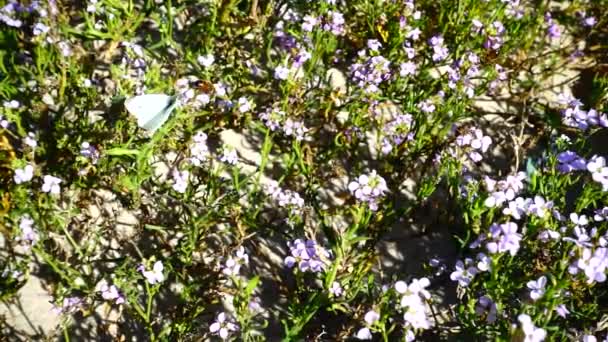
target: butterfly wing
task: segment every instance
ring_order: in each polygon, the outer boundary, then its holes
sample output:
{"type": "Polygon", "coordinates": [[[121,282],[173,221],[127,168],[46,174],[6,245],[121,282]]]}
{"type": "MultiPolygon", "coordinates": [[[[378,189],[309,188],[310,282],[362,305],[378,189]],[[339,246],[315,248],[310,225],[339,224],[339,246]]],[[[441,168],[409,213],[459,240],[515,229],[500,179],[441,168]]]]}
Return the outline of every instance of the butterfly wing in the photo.
{"type": "Polygon", "coordinates": [[[137,118],[138,124],[141,127],[151,132],[154,132],[164,124],[177,104],[176,98],[174,97],[163,94],[147,94],[130,98],[125,102],[125,106],[128,111],[137,118]]]}

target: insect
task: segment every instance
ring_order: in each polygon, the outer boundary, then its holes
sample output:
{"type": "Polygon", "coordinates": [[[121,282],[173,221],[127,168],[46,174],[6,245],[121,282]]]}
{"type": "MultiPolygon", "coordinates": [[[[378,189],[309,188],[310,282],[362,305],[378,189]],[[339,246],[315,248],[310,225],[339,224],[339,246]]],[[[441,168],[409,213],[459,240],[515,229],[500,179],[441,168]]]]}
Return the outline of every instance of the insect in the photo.
{"type": "Polygon", "coordinates": [[[165,123],[174,109],[180,104],[176,97],[163,94],[147,94],[130,98],[125,101],[125,106],[128,112],[135,116],[140,127],[152,133],[153,133],[165,123]]]}
{"type": "Polygon", "coordinates": [[[204,93],[209,94],[213,93],[215,90],[214,84],[209,81],[205,80],[199,80],[194,83],[195,87],[200,91],[204,93]]]}

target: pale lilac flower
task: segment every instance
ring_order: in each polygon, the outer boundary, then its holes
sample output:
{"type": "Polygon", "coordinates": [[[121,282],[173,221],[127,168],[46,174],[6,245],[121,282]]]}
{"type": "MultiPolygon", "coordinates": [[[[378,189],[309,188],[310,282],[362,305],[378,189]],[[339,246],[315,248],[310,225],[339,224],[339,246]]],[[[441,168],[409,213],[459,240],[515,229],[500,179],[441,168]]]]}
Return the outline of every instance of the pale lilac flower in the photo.
{"type": "Polygon", "coordinates": [[[372,335],[370,329],[366,327],[359,329],[356,335],[356,338],[360,340],[370,340],[372,339],[372,335]]]}
{"type": "Polygon", "coordinates": [[[547,31],[548,36],[553,39],[559,38],[561,35],[561,29],[558,24],[554,23],[551,23],[547,31]]]}
{"type": "Polygon", "coordinates": [[[318,21],[317,17],[314,17],[310,15],[306,15],[303,17],[302,30],[307,32],[311,32],[318,23],[318,21]]]}
{"type": "Polygon", "coordinates": [[[61,189],[59,184],[63,181],[62,180],[56,177],[49,175],[45,175],[43,178],[43,182],[42,188],[41,190],[46,193],[50,193],[56,195],[60,194],[61,189]]]}
{"type": "Polygon", "coordinates": [[[503,209],[503,215],[509,215],[517,220],[521,219],[521,216],[527,212],[529,207],[531,203],[531,199],[525,199],[521,197],[518,197],[514,200],[509,202],[507,207],[503,209]]]}
{"type": "Polygon", "coordinates": [[[119,305],[124,303],[125,301],[124,297],[121,295],[118,289],[115,285],[108,286],[108,284],[104,282],[101,286],[100,291],[102,295],[102,298],[109,301],[114,301],[116,305],[117,304],[119,305]]]}
{"type": "Polygon", "coordinates": [[[329,23],[324,25],[324,29],[332,32],[334,35],[339,36],[344,35],[345,31],[344,27],[345,21],[343,14],[339,12],[335,11],[328,11],[329,23]]]}
{"type": "Polygon", "coordinates": [[[197,58],[197,62],[203,66],[203,67],[208,68],[215,62],[215,59],[213,55],[212,54],[208,54],[204,56],[198,56],[197,58]]]}
{"type": "Polygon", "coordinates": [[[212,334],[217,334],[223,340],[227,339],[232,332],[236,332],[238,330],[238,326],[230,320],[224,312],[218,314],[215,322],[210,325],[209,329],[212,334]]]}
{"type": "Polygon", "coordinates": [[[154,285],[162,282],[166,279],[163,273],[164,267],[161,261],[156,261],[153,266],[153,268],[150,272],[144,269],[142,271],[143,276],[145,277],[149,284],[154,285]]]}
{"type": "Polygon", "coordinates": [[[298,142],[299,141],[303,140],[305,136],[309,129],[305,127],[303,121],[297,121],[290,119],[292,118],[287,118],[284,123],[282,128],[283,132],[286,136],[294,136],[298,142]]]}
{"type": "Polygon", "coordinates": [[[556,312],[560,317],[565,318],[570,313],[566,306],[563,304],[559,304],[555,309],[556,312]]]}
{"type": "Polygon", "coordinates": [[[476,257],[477,261],[478,261],[476,266],[478,270],[483,272],[492,270],[491,269],[491,258],[486,255],[482,253],[478,253],[476,257]]]}
{"type": "Polygon", "coordinates": [[[82,142],[81,147],[80,154],[86,158],[90,159],[91,163],[96,165],[100,157],[100,153],[94,146],[87,142],[82,142]]]}
{"type": "Polygon", "coordinates": [[[336,297],[340,297],[343,293],[343,289],[339,283],[335,281],[332,284],[331,289],[330,287],[329,292],[332,296],[336,297]]]}
{"type": "Polygon", "coordinates": [[[460,260],[457,261],[455,267],[455,271],[450,274],[450,279],[458,282],[459,286],[466,287],[469,285],[475,276],[479,271],[476,267],[472,266],[473,260],[468,258],[464,262],[460,260]]]}
{"type": "Polygon", "coordinates": [[[547,242],[550,240],[559,240],[561,236],[561,234],[559,232],[548,229],[547,230],[543,230],[543,231],[539,233],[539,237],[537,238],[543,242],[547,242]]]}
{"type": "Polygon", "coordinates": [[[317,245],[315,241],[311,240],[307,240],[296,239],[292,243],[288,243],[291,255],[285,258],[284,263],[288,268],[292,268],[297,264],[301,272],[305,272],[310,271],[314,273],[320,272],[324,270],[327,262],[330,255],[329,252],[322,247],[317,245]]]}
{"type": "Polygon", "coordinates": [[[518,316],[518,320],[521,324],[522,331],[524,332],[524,338],[523,342],[540,342],[544,340],[546,336],[546,332],[544,329],[536,327],[529,316],[525,314],[521,314],[518,316]]]}
{"type": "Polygon", "coordinates": [[[385,180],[374,170],[369,174],[360,176],[354,181],[350,182],[348,186],[349,191],[360,201],[367,202],[372,210],[377,210],[378,206],[378,202],[388,190],[385,180]]]}
{"type": "Polygon", "coordinates": [[[63,57],[68,57],[72,55],[73,53],[71,47],[68,42],[64,41],[60,41],[57,45],[59,48],[61,52],[63,57]]]}
{"type": "Polygon", "coordinates": [[[276,108],[272,108],[267,110],[260,114],[260,118],[268,128],[272,131],[276,131],[281,125],[285,118],[286,114],[285,112],[276,108]]]}
{"type": "Polygon", "coordinates": [[[24,143],[29,146],[33,148],[36,148],[37,146],[37,142],[35,136],[33,132],[29,132],[27,136],[24,139],[24,143]]]}
{"type": "Polygon", "coordinates": [[[210,98],[209,94],[203,93],[195,96],[195,98],[194,98],[197,104],[201,107],[203,107],[210,103],[211,98],[210,98]]]}
{"type": "Polygon", "coordinates": [[[557,157],[558,164],[557,168],[560,172],[564,173],[568,173],[574,171],[583,170],[587,170],[587,161],[579,156],[575,152],[569,151],[565,151],[558,154],[557,157]]]}
{"type": "Polygon", "coordinates": [[[604,221],[608,219],[608,207],[603,207],[605,208],[599,209],[595,211],[594,220],[598,222],[604,221]]]}
{"type": "Polygon", "coordinates": [[[576,236],[576,238],[566,237],[563,238],[563,240],[572,242],[576,244],[577,246],[582,247],[592,247],[591,238],[585,228],[577,225],[574,229],[574,233],[576,236]]]}
{"type": "Polygon", "coordinates": [[[529,213],[537,216],[540,218],[545,218],[550,211],[553,207],[553,201],[546,201],[543,197],[536,195],[534,198],[533,202],[529,204],[528,211],[529,213]]]}
{"type": "Polygon", "coordinates": [[[61,306],[53,305],[52,311],[57,315],[64,314],[69,314],[74,313],[80,308],[84,305],[83,299],[78,297],[67,297],[63,299],[61,306]]]}
{"type": "Polygon", "coordinates": [[[588,27],[592,27],[593,26],[597,23],[597,19],[595,17],[591,16],[586,18],[583,21],[584,25],[588,27]]]}
{"type": "Polygon", "coordinates": [[[417,27],[410,30],[406,33],[406,38],[410,39],[415,41],[418,40],[422,32],[419,28],[418,29],[417,27]]]}
{"type": "Polygon", "coordinates": [[[547,280],[545,276],[541,276],[538,280],[534,281],[529,281],[526,286],[529,290],[530,288],[530,298],[534,301],[538,300],[540,298],[544,295],[545,291],[545,287],[547,282],[547,280]]]}
{"type": "Polygon", "coordinates": [[[401,77],[406,77],[410,75],[415,75],[417,71],[417,67],[415,63],[408,61],[409,62],[405,62],[400,65],[400,73],[399,73],[401,77]]]}
{"type": "Polygon", "coordinates": [[[238,161],[238,156],[237,152],[235,148],[231,146],[225,145],[222,150],[222,155],[219,160],[230,165],[236,165],[238,161]]]}
{"type": "Polygon", "coordinates": [[[225,275],[232,276],[236,276],[239,274],[241,266],[249,264],[249,257],[245,250],[243,246],[240,246],[237,250],[234,257],[230,257],[226,260],[225,265],[222,271],[225,275]]]}
{"type": "Polygon", "coordinates": [[[593,335],[584,335],[582,339],[582,342],[597,342],[597,338],[593,335]]]}
{"type": "Polygon", "coordinates": [[[245,113],[251,110],[252,108],[252,104],[250,100],[244,97],[240,97],[238,100],[238,108],[239,112],[244,113],[245,113]]]}
{"type": "Polygon", "coordinates": [[[193,141],[190,147],[190,161],[193,165],[198,166],[202,165],[205,161],[209,159],[210,154],[209,153],[207,142],[207,135],[199,130],[193,137],[193,141]]]}
{"type": "Polygon", "coordinates": [[[50,29],[49,27],[42,23],[36,23],[33,28],[33,35],[36,36],[47,33],[50,29]]]}
{"type": "Polygon", "coordinates": [[[579,270],[582,270],[587,278],[587,283],[599,282],[600,283],[606,281],[606,271],[608,268],[608,248],[600,247],[593,251],[589,248],[584,248],[581,256],[569,269],[570,274],[577,274],[579,270]]]}
{"type": "Polygon", "coordinates": [[[571,212],[570,217],[571,222],[578,226],[586,226],[589,222],[589,221],[586,215],[579,215],[576,213],[572,213],[571,212]]]}
{"type": "Polygon", "coordinates": [[[35,226],[34,225],[34,221],[28,215],[21,217],[19,224],[20,235],[16,237],[16,241],[17,241],[24,245],[25,249],[27,250],[36,244],[39,240],[39,235],[35,226]]]}
{"type": "Polygon", "coordinates": [[[367,42],[367,47],[372,51],[373,51],[377,52],[382,46],[382,44],[376,39],[369,39],[367,42]]]}
{"type": "Polygon", "coordinates": [[[490,233],[493,240],[485,245],[490,254],[508,252],[513,256],[516,254],[520,247],[520,242],[523,236],[517,232],[518,227],[516,223],[512,222],[508,222],[500,225],[494,224],[490,227],[490,233]]]}
{"type": "Polygon", "coordinates": [[[275,79],[282,80],[287,80],[289,76],[290,70],[290,69],[284,66],[280,65],[281,66],[277,66],[274,71],[274,75],[275,79]]]}
{"type": "Polygon", "coordinates": [[[173,183],[172,187],[176,192],[181,193],[185,193],[188,186],[190,173],[189,171],[185,170],[184,171],[174,170],[172,174],[173,178],[173,183]]]}
{"type": "Polygon", "coordinates": [[[489,297],[485,296],[481,296],[478,300],[475,307],[475,311],[478,316],[486,316],[486,322],[491,324],[495,322],[497,318],[497,306],[489,297]]]}
{"type": "Polygon", "coordinates": [[[33,178],[34,172],[34,168],[32,165],[28,164],[22,169],[15,169],[14,182],[17,184],[28,182],[33,178]]]}
{"type": "Polygon", "coordinates": [[[372,310],[369,310],[364,316],[364,321],[370,326],[372,325],[380,319],[380,315],[376,312],[372,310]]]}
{"type": "Polygon", "coordinates": [[[601,183],[604,191],[608,191],[608,168],[604,157],[593,156],[589,161],[587,165],[587,170],[592,173],[592,179],[596,182],[601,183]]]}

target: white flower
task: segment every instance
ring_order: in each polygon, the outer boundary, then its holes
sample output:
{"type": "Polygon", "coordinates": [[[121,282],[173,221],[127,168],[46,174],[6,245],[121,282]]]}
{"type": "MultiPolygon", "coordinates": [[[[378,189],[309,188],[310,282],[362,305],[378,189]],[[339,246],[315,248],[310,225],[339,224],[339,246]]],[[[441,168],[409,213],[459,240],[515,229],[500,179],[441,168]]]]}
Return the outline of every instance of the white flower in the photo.
{"type": "Polygon", "coordinates": [[[16,184],[19,184],[30,181],[33,177],[33,173],[34,169],[33,166],[28,164],[22,169],[16,169],[15,171],[14,180],[16,184]]]}
{"type": "Polygon", "coordinates": [[[62,180],[56,177],[48,175],[46,175],[42,178],[44,182],[42,186],[42,191],[46,193],[56,194],[55,195],[59,194],[61,190],[59,185],[62,181],[62,180]]]}
{"type": "Polygon", "coordinates": [[[164,267],[161,261],[156,261],[153,267],[152,271],[143,271],[143,276],[147,279],[148,283],[153,285],[159,283],[163,282],[165,278],[164,277],[163,273],[164,267]]]}
{"type": "Polygon", "coordinates": [[[359,330],[356,335],[356,338],[362,340],[370,340],[372,339],[372,335],[370,329],[366,327],[364,327],[359,330]]]}
{"type": "Polygon", "coordinates": [[[370,310],[365,314],[364,319],[367,324],[371,326],[372,325],[377,321],[380,319],[380,315],[376,312],[372,310],[370,310]]]}
{"type": "Polygon", "coordinates": [[[524,333],[524,342],[539,342],[544,340],[546,336],[546,332],[544,329],[535,327],[529,315],[523,314],[519,314],[518,319],[521,324],[522,329],[524,333]]]}
{"type": "Polygon", "coordinates": [[[173,173],[173,179],[174,183],[172,187],[175,191],[181,193],[185,193],[188,185],[189,175],[190,175],[189,171],[185,170],[183,171],[175,170],[173,173]]]}
{"type": "Polygon", "coordinates": [[[246,98],[244,97],[240,97],[238,100],[238,108],[239,112],[244,113],[245,113],[251,110],[252,109],[252,105],[250,101],[246,98]]]}
{"type": "Polygon", "coordinates": [[[209,54],[208,54],[204,56],[198,56],[197,61],[200,64],[204,67],[207,68],[211,66],[214,63],[215,59],[213,55],[209,54]]]}

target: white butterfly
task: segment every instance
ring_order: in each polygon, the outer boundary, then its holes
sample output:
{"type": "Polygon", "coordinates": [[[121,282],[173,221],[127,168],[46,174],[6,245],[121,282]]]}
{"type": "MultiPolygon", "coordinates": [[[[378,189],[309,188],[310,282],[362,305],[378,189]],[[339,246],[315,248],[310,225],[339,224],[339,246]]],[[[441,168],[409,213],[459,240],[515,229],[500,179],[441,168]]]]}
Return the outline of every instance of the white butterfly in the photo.
{"type": "Polygon", "coordinates": [[[178,106],[179,102],[176,97],[163,94],[145,94],[130,98],[125,101],[125,106],[128,111],[137,118],[138,125],[151,133],[153,133],[165,123],[174,109],[178,106]]]}

